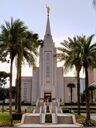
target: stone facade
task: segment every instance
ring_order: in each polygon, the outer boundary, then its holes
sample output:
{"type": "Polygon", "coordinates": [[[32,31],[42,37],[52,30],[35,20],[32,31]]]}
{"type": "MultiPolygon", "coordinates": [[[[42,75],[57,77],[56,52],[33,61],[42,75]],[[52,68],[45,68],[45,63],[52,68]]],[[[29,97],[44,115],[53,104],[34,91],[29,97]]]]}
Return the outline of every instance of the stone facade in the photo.
{"type": "Polygon", "coordinates": [[[21,88],[21,97],[22,103],[23,101],[26,102],[31,102],[32,98],[32,77],[22,77],[21,88]]]}
{"type": "MultiPolygon", "coordinates": [[[[68,83],[74,83],[76,85],[76,77],[64,77],[63,74],[63,68],[61,67],[57,67],[57,61],[55,56],[56,54],[56,49],[54,44],[53,41],[51,33],[50,25],[49,16],[47,18],[47,22],[45,35],[44,37],[43,44],[40,48],[39,66],[33,70],[33,76],[31,77],[22,77],[21,93],[22,97],[21,96],[22,101],[28,102],[32,102],[35,101],[35,102],[40,98],[46,99],[47,98],[51,98],[51,99],[55,98],[59,100],[61,100],[65,102],[70,102],[70,95],[69,88],[67,86],[68,83]]],[[[77,87],[75,87],[73,90],[73,101],[76,102],[77,102],[77,87]]]]}
{"type": "Polygon", "coordinates": [[[74,77],[64,77],[64,91],[65,97],[64,101],[66,102],[70,102],[71,96],[70,92],[70,88],[66,86],[70,83],[73,83],[75,86],[76,87],[71,90],[73,90],[72,93],[73,91],[73,96],[71,97],[73,97],[72,100],[73,98],[73,102],[77,102],[77,80],[76,79],[78,78],[74,77]]]}

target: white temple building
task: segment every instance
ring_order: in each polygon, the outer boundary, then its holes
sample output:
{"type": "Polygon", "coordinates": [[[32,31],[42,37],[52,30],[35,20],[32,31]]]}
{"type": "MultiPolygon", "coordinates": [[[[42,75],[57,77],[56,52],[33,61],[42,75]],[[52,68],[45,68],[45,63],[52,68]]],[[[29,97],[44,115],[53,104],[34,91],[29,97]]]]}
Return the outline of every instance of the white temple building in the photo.
{"type": "MultiPolygon", "coordinates": [[[[44,38],[42,47],[40,47],[39,65],[39,67],[34,68],[33,72],[33,76],[31,77],[22,77],[21,92],[21,100],[25,102],[36,102],[38,98],[39,99],[41,98],[45,100],[47,99],[45,98],[49,98],[51,100],[55,98],[59,100],[61,100],[65,102],[70,102],[70,89],[67,87],[68,83],[73,83],[76,85],[74,86],[78,85],[76,83],[76,77],[64,77],[63,74],[63,67],[57,67],[57,61],[55,57],[56,51],[55,45],[52,38],[50,25],[49,14],[47,17],[47,21],[46,30],[44,38]]],[[[73,87],[73,102],[77,102],[77,87],[76,87],[74,89],[73,87]]],[[[82,82],[82,86],[84,86],[84,82],[82,82]]],[[[84,79],[81,80],[84,81],[84,79]]]]}

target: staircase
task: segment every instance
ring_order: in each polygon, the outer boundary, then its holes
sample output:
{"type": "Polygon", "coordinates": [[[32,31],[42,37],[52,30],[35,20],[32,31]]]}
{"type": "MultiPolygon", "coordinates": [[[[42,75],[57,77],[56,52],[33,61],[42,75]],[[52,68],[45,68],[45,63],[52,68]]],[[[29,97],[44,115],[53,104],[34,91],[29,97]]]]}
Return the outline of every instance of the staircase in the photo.
{"type": "Polygon", "coordinates": [[[23,126],[30,127],[44,127],[42,128],[46,127],[47,124],[47,127],[59,127],[57,128],[66,127],[80,127],[81,125],[76,123],[75,116],[72,114],[63,114],[61,109],[59,105],[59,102],[56,100],[55,100],[51,102],[47,102],[39,101],[36,103],[36,107],[34,108],[33,113],[27,113],[22,116],[21,124],[18,125],[18,127],[25,127],[23,126]]]}

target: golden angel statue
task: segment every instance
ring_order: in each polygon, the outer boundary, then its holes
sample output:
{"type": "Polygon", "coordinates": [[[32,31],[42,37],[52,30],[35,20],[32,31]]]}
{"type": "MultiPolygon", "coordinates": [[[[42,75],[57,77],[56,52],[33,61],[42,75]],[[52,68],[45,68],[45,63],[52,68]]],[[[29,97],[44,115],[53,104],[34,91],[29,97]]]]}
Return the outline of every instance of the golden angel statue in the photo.
{"type": "Polygon", "coordinates": [[[47,14],[49,17],[50,11],[50,7],[48,6],[46,6],[47,10],[47,14]]]}

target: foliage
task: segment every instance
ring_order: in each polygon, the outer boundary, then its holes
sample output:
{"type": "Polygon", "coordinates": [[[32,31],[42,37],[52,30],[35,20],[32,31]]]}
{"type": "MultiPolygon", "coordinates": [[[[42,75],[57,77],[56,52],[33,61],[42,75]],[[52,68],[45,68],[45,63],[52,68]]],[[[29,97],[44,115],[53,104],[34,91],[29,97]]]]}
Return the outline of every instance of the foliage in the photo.
{"type": "Polygon", "coordinates": [[[9,22],[5,21],[5,24],[1,25],[1,29],[0,40],[2,43],[0,45],[0,50],[4,51],[7,57],[9,54],[10,62],[10,95],[9,93],[10,99],[10,107],[12,103],[12,95],[11,97],[12,89],[12,70],[14,58],[18,59],[17,60],[17,82],[16,84],[17,86],[16,90],[17,96],[16,104],[18,100],[18,112],[21,111],[21,93],[20,95],[21,91],[21,73],[22,61],[25,59],[29,64],[30,65],[34,65],[36,63],[37,49],[40,44],[40,41],[38,39],[38,35],[39,34],[28,31],[27,27],[25,26],[23,22],[18,19],[14,21],[13,22],[13,18],[11,18],[11,22],[9,22]]]}
{"type": "Polygon", "coordinates": [[[7,98],[8,100],[8,90],[5,88],[0,88],[0,100],[3,100],[7,98]]]}
{"type": "Polygon", "coordinates": [[[12,113],[12,119],[15,120],[21,120],[22,116],[22,113],[12,113]]]}
{"type": "Polygon", "coordinates": [[[86,107],[87,117],[88,121],[90,118],[90,114],[89,97],[88,80],[88,68],[95,68],[96,66],[96,43],[93,44],[91,43],[94,36],[95,35],[92,35],[87,37],[85,36],[78,36],[73,38],[73,40],[70,38],[68,38],[68,41],[64,41],[64,43],[60,43],[65,47],[63,48],[59,48],[57,49],[61,51],[61,53],[57,55],[58,59],[60,60],[58,61],[64,61],[64,65],[66,69],[71,68],[75,65],[77,73],[77,79],[78,77],[77,84],[77,90],[78,94],[77,92],[78,100],[78,113],[81,113],[79,112],[80,104],[80,85],[79,74],[82,66],[84,68],[85,74],[85,84],[86,94],[85,92],[86,100],[86,107]]]}
{"type": "Polygon", "coordinates": [[[36,102],[32,102],[31,105],[32,106],[36,106],[36,102]]]}
{"type": "Polygon", "coordinates": [[[9,121],[9,114],[5,112],[3,113],[0,112],[0,122],[3,121],[9,121]]]}
{"type": "MultiPolygon", "coordinates": [[[[59,47],[58,49],[60,52],[58,55],[57,53],[57,57],[59,61],[64,61],[64,70],[65,72],[68,71],[68,70],[73,68],[74,67],[75,67],[77,75],[77,92],[78,106],[78,114],[80,114],[80,110],[79,112],[80,108],[80,81],[79,77],[81,68],[82,67],[82,63],[81,59],[79,55],[80,54],[75,51],[75,46],[79,41],[78,37],[73,37],[73,38],[72,40],[69,36],[68,40],[64,40],[64,42],[60,44],[64,47],[62,48],[59,47]]],[[[72,88],[70,88],[71,96],[71,103],[72,101],[72,88]]]]}
{"type": "Polygon", "coordinates": [[[46,114],[45,117],[45,123],[52,123],[52,114],[46,114]]]}
{"type": "Polygon", "coordinates": [[[8,78],[10,76],[9,73],[3,72],[5,71],[0,71],[0,86],[7,84],[6,83],[7,76],[8,78]]]}
{"type": "Polygon", "coordinates": [[[1,25],[1,29],[0,40],[2,43],[0,45],[0,50],[4,51],[7,57],[9,54],[10,64],[10,82],[9,97],[9,104],[10,112],[9,110],[10,114],[10,118],[11,124],[12,126],[12,79],[13,63],[14,59],[17,53],[17,51],[18,49],[16,44],[20,42],[22,42],[23,39],[22,37],[22,40],[20,40],[23,35],[24,38],[24,34],[26,34],[22,32],[25,32],[22,30],[26,30],[26,28],[23,24],[23,22],[22,22],[18,19],[15,21],[14,22],[12,17],[11,20],[11,22],[9,22],[5,21],[5,24],[1,25]]]}
{"type": "Polygon", "coordinates": [[[64,106],[66,104],[64,102],[60,102],[60,106],[64,106]]]}
{"type": "Polygon", "coordinates": [[[2,52],[2,49],[0,49],[0,61],[3,62],[8,62],[8,60],[6,58],[6,54],[3,50],[2,52]]]}
{"type": "Polygon", "coordinates": [[[10,120],[9,119],[9,114],[5,112],[1,113],[0,111],[0,128],[2,125],[2,127],[11,125],[9,123],[10,120]]]}
{"type": "MultiPolygon", "coordinates": [[[[10,126],[10,123],[9,112],[5,112],[1,113],[0,111],[0,127],[3,127],[8,126],[6,127],[10,126]]],[[[15,120],[14,119],[13,124],[19,123],[20,121],[21,120],[17,121],[19,120],[15,120]]]]}
{"type": "Polygon", "coordinates": [[[63,113],[70,113],[70,109],[63,107],[62,108],[63,113]]]}
{"type": "MultiPolygon", "coordinates": [[[[9,99],[9,88],[0,88],[0,100],[9,99]]],[[[15,99],[16,91],[15,92],[15,87],[12,87],[12,99],[15,99]]]]}
{"type": "Polygon", "coordinates": [[[17,111],[20,112],[21,112],[21,78],[22,62],[26,61],[25,60],[27,61],[29,65],[35,65],[36,61],[36,57],[38,54],[37,49],[40,44],[38,38],[38,34],[31,32],[27,30],[26,32],[24,31],[25,32],[24,37],[22,36],[20,40],[21,40],[23,41],[17,42],[17,43],[16,45],[18,50],[16,51],[17,55],[17,77],[16,86],[17,102],[18,106],[17,107],[17,111]],[[23,40],[22,39],[23,37],[23,40]]]}
{"type": "Polygon", "coordinates": [[[96,126],[96,121],[91,119],[86,123],[86,117],[82,115],[77,115],[76,113],[75,118],[76,116],[76,121],[81,124],[83,124],[83,126],[88,126],[86,127],[91,126],[96,126]]]}

